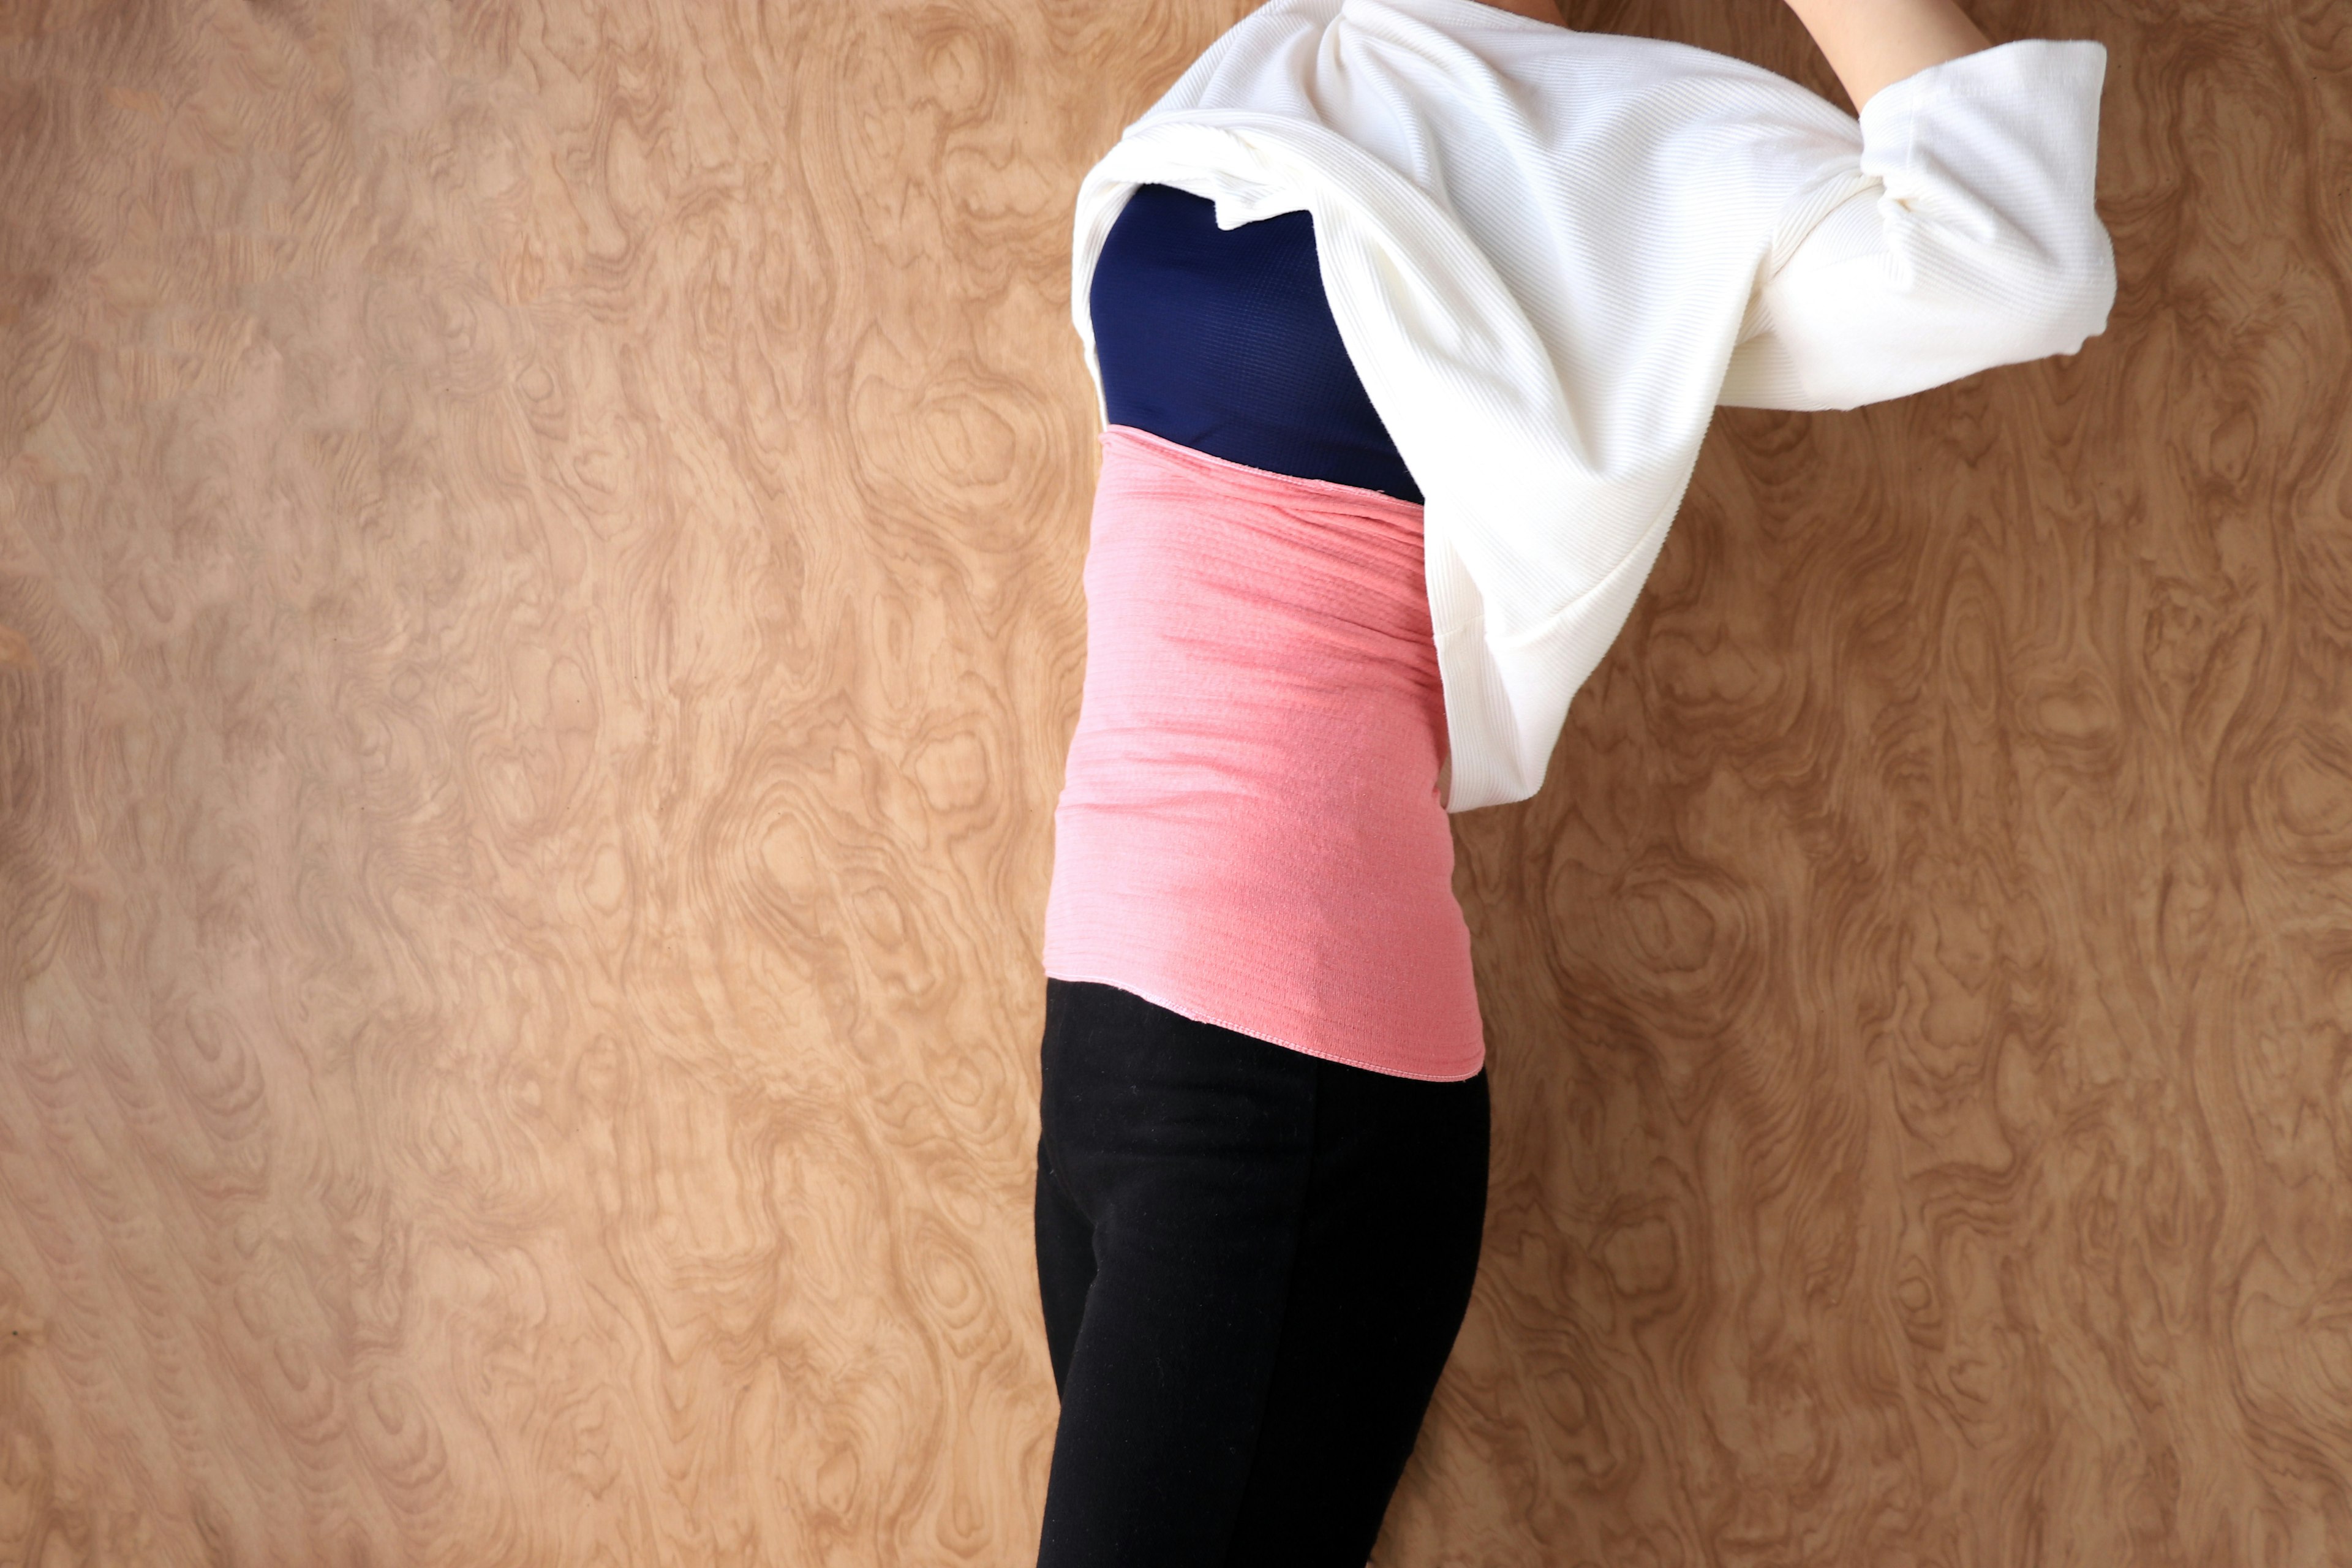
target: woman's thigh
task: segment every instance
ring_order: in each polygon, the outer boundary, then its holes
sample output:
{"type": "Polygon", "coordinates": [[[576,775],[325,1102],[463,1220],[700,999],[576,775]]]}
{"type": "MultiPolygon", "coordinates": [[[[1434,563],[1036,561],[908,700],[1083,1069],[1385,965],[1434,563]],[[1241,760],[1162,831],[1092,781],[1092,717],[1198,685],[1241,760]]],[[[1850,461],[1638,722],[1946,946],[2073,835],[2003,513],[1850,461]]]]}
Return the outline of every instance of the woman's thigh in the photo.
{"type": "Polygon", "coordinates": [[[1231,1568],[1309,1563],[1365,1563],[1467,1309],[1479,1258],[1486,1196],[1489,1109],[1486,1074],[1460,1082],[1423,1083],[1324,1063],[1318,1088],[1318,1132],[1290,1289],[1252,1468],[1225,1564],[1231,1568]]]}
{"type": "Polygon", "coordinates": [[[1112,987],[1049,983],[1038,1202],[1039,1278],[1064,1404],[1048,1490],[1041,1564],[1362,1563],[1461,1319],[1476,1258],[1486,1182],[1486,1083],[1423,1084],[1336,1065],[1177,1016],[1112,987]]]}

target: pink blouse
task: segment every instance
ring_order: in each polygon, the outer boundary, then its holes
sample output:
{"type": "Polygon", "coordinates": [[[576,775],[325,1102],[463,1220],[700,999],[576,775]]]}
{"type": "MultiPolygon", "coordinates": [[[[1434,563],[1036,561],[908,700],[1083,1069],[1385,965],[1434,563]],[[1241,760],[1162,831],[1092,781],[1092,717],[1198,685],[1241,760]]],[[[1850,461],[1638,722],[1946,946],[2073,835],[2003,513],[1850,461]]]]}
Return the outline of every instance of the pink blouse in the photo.
{"type": "Polygon", "coordinates": [[[1465,926],[1451,890],[1452,837],[1436,787],[1445,726],[1422,563],[1422,507],[1370,489],[1264,472],[1116,424],[1106,429],[1086,568],[1089,658],[1056,820],[1056,847],[1044,942],[1049,976],[1113,984],[1187,1016],[1332,1060],[1424,1080],[1467,1079],[1482,1068],[1485,1050],[1465,926]]]}

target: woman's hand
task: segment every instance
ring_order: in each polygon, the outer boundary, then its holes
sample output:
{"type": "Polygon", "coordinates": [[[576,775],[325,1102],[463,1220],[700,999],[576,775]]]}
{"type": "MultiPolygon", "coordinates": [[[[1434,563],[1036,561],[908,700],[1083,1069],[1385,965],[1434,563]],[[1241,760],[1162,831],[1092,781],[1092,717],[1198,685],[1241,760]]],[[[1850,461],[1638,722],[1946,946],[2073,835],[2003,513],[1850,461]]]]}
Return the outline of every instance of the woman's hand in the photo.
{"type": "Polygon", "coordinates": [[[1990,41],[1951,0],[1786,0],[1816,40],[1858,110],[1878,89],[1930,66],[1990,47],[1990,41]]]}

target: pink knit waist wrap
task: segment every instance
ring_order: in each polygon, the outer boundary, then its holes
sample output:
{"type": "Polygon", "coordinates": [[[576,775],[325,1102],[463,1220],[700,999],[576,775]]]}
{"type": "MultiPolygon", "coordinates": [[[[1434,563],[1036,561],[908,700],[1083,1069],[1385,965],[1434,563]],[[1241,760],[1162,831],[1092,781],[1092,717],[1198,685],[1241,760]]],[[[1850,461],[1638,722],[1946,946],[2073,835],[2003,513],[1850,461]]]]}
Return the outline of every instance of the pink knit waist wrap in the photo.
{"type": "Polygon", "coordinates": [[[1056,814],[1056,848],[1044,942],[1048,975],[1114,984],[1184,1016],[1333,1060],[1412,1079],[1459,1079],[1477,1073],[1485,1058],[1465,925],[1451,891],[1452,838],[1436,788],[1445,725],[1423,572],[1422,507],[1375,491],[1249,468],[1120,425],[1107,429],[1085,573],[1088,645],[1082,705],[1056,814]]]}

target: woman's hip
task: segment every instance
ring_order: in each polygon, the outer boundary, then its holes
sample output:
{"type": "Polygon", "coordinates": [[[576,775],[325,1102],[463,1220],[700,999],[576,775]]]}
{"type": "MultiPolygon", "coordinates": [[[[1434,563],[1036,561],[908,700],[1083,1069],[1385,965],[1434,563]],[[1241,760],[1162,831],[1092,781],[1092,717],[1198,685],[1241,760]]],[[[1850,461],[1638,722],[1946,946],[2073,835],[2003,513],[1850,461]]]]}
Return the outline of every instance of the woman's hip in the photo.
{"type": "Polygon", "coordinates": [[[1454,1233],[1484,1210],[1490,1112],[1486,1074],[1446,1081],[1402,1077],[1320,1058],[1188,1017],[1110,984],[1049,978],[1041,1060],[1043,1134],[1067,1196],[1095,1225],[1147,1224],[1169,1206],[1298,1205],[1306,1223],[1334,1224],[1354,1212],[1393,1225],[1435,1226],[1454,1233]]]}

